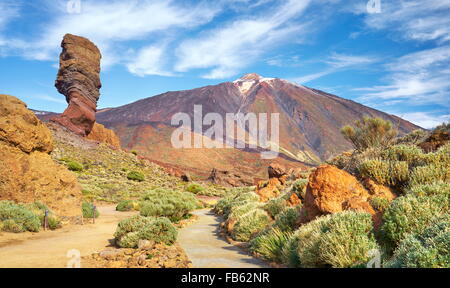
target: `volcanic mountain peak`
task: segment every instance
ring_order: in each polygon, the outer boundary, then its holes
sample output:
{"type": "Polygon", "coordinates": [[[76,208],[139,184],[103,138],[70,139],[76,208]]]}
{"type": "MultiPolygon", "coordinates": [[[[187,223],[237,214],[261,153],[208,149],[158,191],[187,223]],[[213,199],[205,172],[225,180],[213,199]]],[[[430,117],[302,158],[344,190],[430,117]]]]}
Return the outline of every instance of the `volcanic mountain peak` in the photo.
{"type": "Polygon", "coordinates": [[[274,78],[265,78],[255,73],[249,73],[251,74],[247,74],[240,78],[234,81],[233,80],[234,85],[238,88],[243,95],[246,95],[255,85],[260,83],[262,82],[266,82],[276,79],[274,78]]]}

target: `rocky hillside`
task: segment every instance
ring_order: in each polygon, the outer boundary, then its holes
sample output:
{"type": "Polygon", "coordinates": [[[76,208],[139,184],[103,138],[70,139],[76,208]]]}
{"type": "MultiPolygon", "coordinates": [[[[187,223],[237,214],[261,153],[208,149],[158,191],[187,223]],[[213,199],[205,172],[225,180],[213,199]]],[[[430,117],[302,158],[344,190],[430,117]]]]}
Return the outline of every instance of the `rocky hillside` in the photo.
{"type": "Polygon", "coordinates": [[[238,80],[186,91],[169,92],[142,100],[120,107],[98,111],[97,121],[114,130],[122,140],[122,147],[139,151],[142,155],[164,162],[209,171],[214,168],[229,170],[236,168],[254,175],[265,176],[265,168],[270,164],[260,159],[259,152],[249,149],[173,149],[170,140],[171,133],[175,129],[171,125],[171,118],[175,113],[182,112],[189,114],[193,120],[195,104],[202,105],[203,114],[214,112],[222,115],[225,120],[225,113],[249,112],[260,113],[280,113],[280,139],[281,153],[276,162],[292,167],[302,166],[299,162],[316,163],[338,153],[350,149],[350,143],[346,141],[340,133],[341,127],[363,117],[365,115],[390,120],[402,134],[420,128],[413,124],[397,117],[321,91],[294,84],[282,79],[264,78],[256,74],[248,74],[238,80]]]}
{"type": "Polygon", "coordinates": [[[0,158],[2,162],[0,166],[0,200],[11,200],[21,203],[32,203],[38,201],[45,204],[59,215],[66,216],[75,216],[80,215],[81,195],[81,189],[74,174],[51,159],[50,153],[54,150],[53,137],[49,130],[26,106],[23,102],[12,96],[0,95],[0,158]]]}

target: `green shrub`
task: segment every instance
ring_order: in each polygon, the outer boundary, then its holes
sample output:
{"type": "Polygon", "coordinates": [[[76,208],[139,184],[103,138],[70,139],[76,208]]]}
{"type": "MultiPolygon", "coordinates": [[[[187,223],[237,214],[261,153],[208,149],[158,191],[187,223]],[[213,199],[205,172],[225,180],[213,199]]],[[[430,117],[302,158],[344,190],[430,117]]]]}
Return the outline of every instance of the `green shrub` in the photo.
{"type": "Polygon", "coordinates": [[[287,266],[287,267],[296,268],[300,268],[301,266],[298,250],[298,246],[299,242],[298,232],[299,230],[294,231],[284,245],[281,252],[281,262],[287,266]]]}
{"type": "Polygon", "coordinates": [[[53,213],[46,205],[39,202],[35,202],[30,204],[27,204],[24,206],[37,216],[39,217],[42,226],[44,225],[45,217],[45,211],[48,211],[48,228],[52,230],[54,230],[61,227],[61,222],[57,216],[53,214],[53,213]]]}
{"type": "Polygon", "coordinates": [[[197,183],[193,183],[189,184],[186,188],[186,191],[196,194],[197,194],[204,191],[205,189],[204,187],[197,183]]]}
{"type": "Polygon", "coordinates": [[[282,231],[293,231],[295,228],[297,224],[300,214],[298,207],[291,207],[286,209],[281,213],[276,216],[273,226],[281,230],[282,231]]]}
{"type": "Polygon", "coordinates": [[[422,150],[418,147],[414,145],[409,145],[402,144],[398,145],[394,145],[386,148],[383,152],[383,158],[387,160],[401,161],[405,161],[411,165],[417,165],[421,163],[424,156],[422,150]]]}
{"type": "Polygon", "coordinates": [[[138,210],[136,209],[140,207],[139,206],[137,202],[132,200],[121,200],[116,207],[116,211],[123,211],[121,212],[127,211],[138,210]]]}
{"type": "Polygon", "coordinates": [[[233,208],[233,207],[242,205],[249,202],[258,202],[259,204],[259,196],[253,192],[247,192],[242,194],[238,193],[233,193],[228,196],[225,197],[219,201],[218,202],[215,208],[216,211],[224,216],[225,219],[227,219],[233,208]]]}
{"type": "Polygon", "coordinates": [[[236,220],[247,214],[252,211],[261,207],[262,204],[258,202],[244,202],[240,205],[233,206],[227,218],[228,219],[234,219],[236,220]]]}
{"type": "Polygon", "coordinates": [[[286,232],[275,228],[266,233],[262,233],[250,241],[250,250],[254,253],[256,253],[264,258],[269,261],[272,261],[280,263],[283,261],[283,249],[288,241],[292,236],[293,232],[286,232]]]}
{"type": "Polygon", "coordinates": [[[432,184],[423,184],[410,187],[407,192],[408,195],[421,196],[445,195],[450,198],[450,185],[449,183],[441,182],[440,181],[432,184]]]}
{"type": "Polygon", "coordinates": [[[270,218],[264,210],[260,209],[255,209],[240,217],[238,221],[234,226],[233,230],[231,234],[234,240],[239,241],[248,242],[252,237],[254,235],[266,227],[270,222],[270,218]]]}
{"type": "Polygon", "coordinates": [[[445,195],[419,197],[411,195],[406,195],[408,196],[399,197],[392,202],[383,215],[383,222],[381,227],[381,231],[383,238],[389,249],[395,248],[409,233],[418,234],[422,233],[424,230],[435,218],[440,217],[449,213],[449,205],[450,199],[445,195]]]}
{"type": "Polygon", "coordinates": [[[391,161],[385,160],[375,159],[373,160],[367,160],[363,162],[359,165],[358,170],[360,176],[370,178],[380,184],[388,186],[397,187],[404,185],[408,181],[409,177],[409,169],[407,161],[391,161]]]}
{"type": "Polygon", "coordinates": [[[79,172],[79,171],[83,171],[84,168],[83,165],[75,161],[70,161],[70,160],[66,162],[66,164],[69,170],[79,172]]]}
{"type": "Polygon", "coordinates": [[[28,231],[34,232],[38,232],[40,230],[41,222],[38,216],[28,209],[22,205],[16,204],[11,201],[0,201],[0,222],[3,222],[2,227],[3,231],[16,233],[28,231]]]}
{"type": "Polygon", "coordinates": [[[308,179],[299,179],[295,181],[292,187],[292,191],[296,193],[296,194],[300,199],[304,199],[305,198],[307,183],[308,185],[308,179]]]}
{"type": "Polygon", "coordinates": [[[399,247],[395,250],[393,258],[389,262],[384,265],[384,267],[397,268],[450,268],[450,219],[447,214],[445,217],[427,227],[422,233],[409,235],[405,239],[400,242],[399,247]]]}
{"type": "Polygon", "coordinates": [[[355,127],[350,126],[348,125],[342,128],[341,132],[345,139],[351,142],[357,150],[362,151],[368,148],[377,147],[384,147],[388,146],[392,144],[398,132],[392,127],[392,123],[386,120],[379,118],[375,118],[363,117],[363,119],[355,122],[355,127]]]}
{"type": "Polygon", "coordinates": [[[369,260],[369,251],[376,249],[379,250],[379,247],[372,233],[373,227],[372,218],[370,214],[358,213],[351,212],[349,213],[343,213],[331,218],[327,225],[325,232],[319,241],[319,258],[328,266],[338,268],[351,267],[364,264],[369,260]]]}
{"type": "Polygon", "coordinates": [[[140,172],[136,171],[132,171],[127,174],[127,178],[130,180],[141,182],[145,181],[145,176],[140,172]]]}
{"type": "Polygon", "coordinates": [[[397,144],[417,145],[418,144],[422,142],[428,135],[428,132],[424,131],[426,130],[419,129],[417,129],[402,137],[397,138],[395,142],[397,144]]]}
{"type": "Polygon", "coordinates": [[[144,217],[137,215],[130,218],[120,221],[114,235],[117,245],[124,248],[137,248],[139,240],[148,240],[155,241],[155,243],[163,243],[167,245],[171,245],[176,241],[177,235],[177,230],[167,218],[144,217]]]}
{"type": "Polygon", "coordinates": [[[379,197],[374,197],[369,200],[369,204],[376,210],[381,212],[388,208],[390,204],[389,200],[385,198],[379,197]]]}
{"type": "Polygon", "coordinates": [[[189,212],[200,207],[199,202],[193,194],[186,192],[179,192],[171,190],[161,189],[156,189],[146,193],[141,199],[140,208],[140,214],[143,216],[149,216],[166,217],[175,222],[179,221],[189,214],[189,212]]]}
{"type": "Polygon", "coordinates": [[[101,215],[100,214],[97,208],[95,211],[95,216],[94,213],[94,204],[92,203],[87,202],[83,202],[82,205],[82,213],[84,218],[97,218],[101,215]]]}
{"type": "Polygon", "coordinates": [[[378,246],[373,236],[373,232],[372,219],[370,214],[347,211],[320,217],[300,227],[295,233],[295,239],[297,243],[289,243],[288,252],[285,252],[285,259],[294,259],[290,254],[295,247],[298,254],[299,264],[302,267],[351,267],[368,261],[368,252],[373,249],[377,249],[378,246]]]}
{"type": "Polygon", "coordinates": [[[450,182],[450,172],[449,168],[445,165],[437,164],[432,164],[425,166],[417,167],[412,170],[409,183],[410,187],[423,184],[432,184],[439,181],[446,182],[450,182]]]}
{"type": "Polygon", "coordinates": [[[138,152],[136,150],[132,150],[129,152],[136,156],[138,155],[138,152]]]}
{"type": "Polygon", "coordinates": [[[287,202],[281,197],[277,198],[270,199],[264,206],[263,209],[268,212],[271,217],[274,218],[284,210],[285,210],[287,206],[287,202]]]}

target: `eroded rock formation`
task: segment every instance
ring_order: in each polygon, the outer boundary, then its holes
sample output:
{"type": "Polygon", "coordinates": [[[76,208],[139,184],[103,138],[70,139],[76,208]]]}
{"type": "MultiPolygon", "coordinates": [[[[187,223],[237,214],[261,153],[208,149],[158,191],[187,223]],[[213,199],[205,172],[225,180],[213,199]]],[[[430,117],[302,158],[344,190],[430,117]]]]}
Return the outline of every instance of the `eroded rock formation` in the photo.
{"type": "Polygon", "coordinates": [[[52,121],[59,123],[75,133],[82,136],[88,135],[91,131],[95,123],[97,102],[100,95],[99,89],[101,88],[100,73],[100,66],[101,54],[98,48],[92,42],[85,38],[69,34],[65,34],[61,46],[63,50],[60,56],[60,66],[55,85],[59,92],[65,96],[69,106],[62,114],[52,119],[52,121]]]}
{"type": "Polygon", "coordinates": [[[81,191],[75,175],[62,166],[54,162],[49,154],[53,149],[53,139],[50,131],[26,106],[23,102],[12,96],[0,95],[0,157],[1,161],[0,170],[0,200],[11,200],[22,203],[28,203],[39,201],[45,204],[59,215],[66,216],[75,216],[80,215],[81,191]]]}
{"type": "Polygon", "coordinates": [[[232,171],[228,171],[224,170],[222,171],[214,168],[211,172],[209,178],[208,176],[208,181],[213,182],[211,183],[217,184],[228,187],[250,186],[254,184],[252,178],[243,175],[232,171]]]}

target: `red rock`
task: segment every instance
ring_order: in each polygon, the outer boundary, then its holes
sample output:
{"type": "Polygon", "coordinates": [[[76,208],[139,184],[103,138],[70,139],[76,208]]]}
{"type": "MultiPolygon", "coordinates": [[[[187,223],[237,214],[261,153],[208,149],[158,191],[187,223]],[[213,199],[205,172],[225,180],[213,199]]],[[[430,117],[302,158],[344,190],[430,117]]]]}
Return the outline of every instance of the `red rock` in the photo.
{"type": "Polygon", "coordinates": [[[108,144],[115,148],[120,149],[120,140],[114,131],[106,128],[102,125],[98,123],[95,123],[91,131],[87,137],[85,138],[92,140],[108,144]]]}
{"type": "Polygon", "coordinates": [[[268,169],[269,178],[279,178],[287,174],[286,168],[277,163],[271,163],[268,169]]]}
{"type": "Polygon", "coordinates": [[[51,120],[64,126],[78,135],[85,136],[90,133],[94,125],[96,117],[96,107],[100,94],[99,89],[101,88],[100,75],[100,63],[101,55],[99,49],[91,42],[85,38],[69,34],[66,34],[61,45],[63,50],[60,56],[60,66],[55,85],[59,92],[65,96],[69,106],[62,114],[51,119],[51,120]]]}
{"type": "Polygon", "coordinates": [[[301,212],[302,217],[301,222],[308,222],[321,215],[340,212],[350,207],[359,207],[367,206],[358,203],[367,201],[369,194],[353,175],[330,165],[321,165],[310,175],[305,197],[305,202],[301,212]]]}

